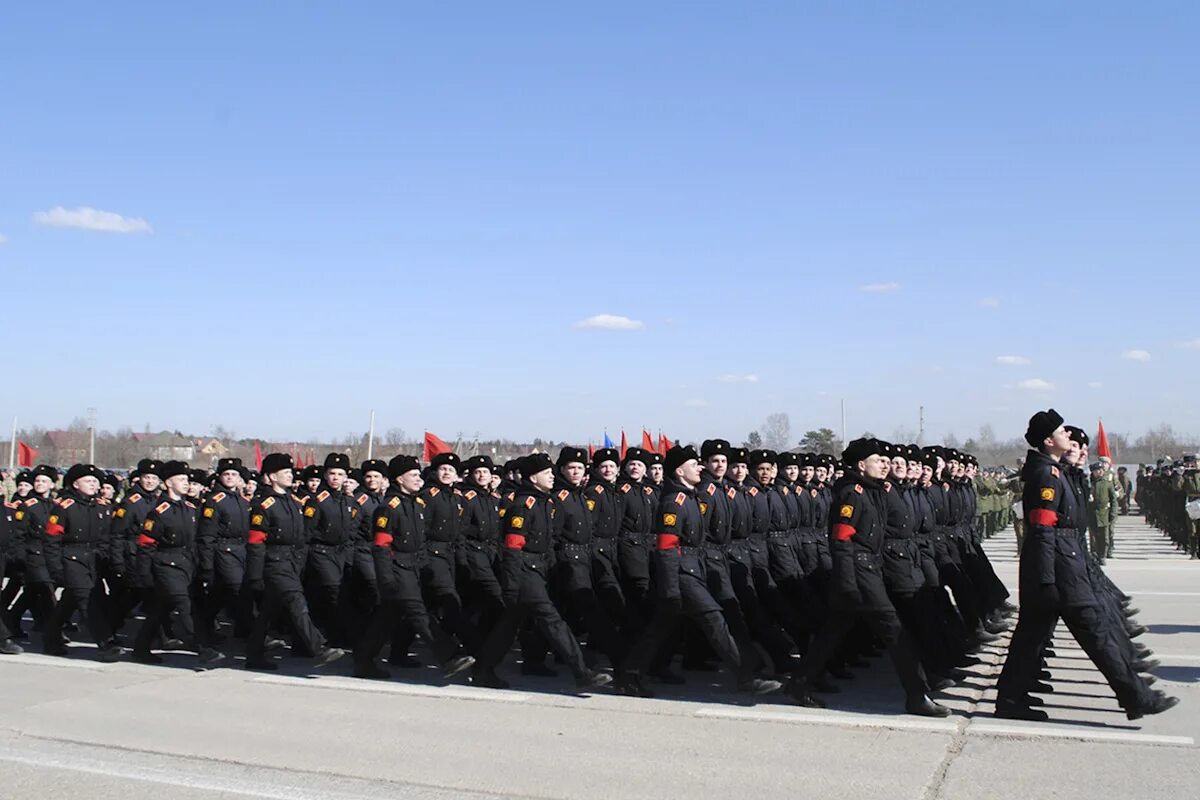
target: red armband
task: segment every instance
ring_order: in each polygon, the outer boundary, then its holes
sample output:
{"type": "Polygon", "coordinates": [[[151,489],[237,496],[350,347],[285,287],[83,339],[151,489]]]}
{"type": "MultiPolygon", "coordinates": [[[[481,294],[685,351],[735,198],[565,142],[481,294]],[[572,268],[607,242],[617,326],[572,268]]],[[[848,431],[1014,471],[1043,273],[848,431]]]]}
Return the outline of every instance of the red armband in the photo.
{"type": "Polygon", "coordinates": [[[1029,521],[1031,525],[1050,527],[1057,526],[1058,516],[1057,512],[1046,509],[1032,509],[1029,514],[1029,521]]]}
{"type": "Polygon", "coordinates": [[[139,547],[148,547],[156,545],[156,540],[149,536],[143,533],[139,534],[136,542],[139,547]]]}
{"type": "Polygon", "coordinates": [[[254,545],[261,545],[266,543],[267,539],[267,535],[265,531],[253,529],[249,531],[248,538],[248,543],[254,545]]]}
{"type": "Polygon", "coordinates": [[[378,547],[390,547],[393,541],[393,536],[383,532],[377,532],[374,536],[374,545],[378,547]]]}
{"type": "Polygon", "coordinates": [[[48,523],[44,532],[49,536],[60,536],[65,532],[65,528],[61,524],[55,523],[48,523]]]}
{"type": "Polygon", "coordinates": [[[515,550],[521,550],[524,548],[526,540],[523,535],[510,533],[505,536],[504,544],[505,548],[515,550]]]}
{"type": "Polygon", "coordinates": [[[680,550],[679,537],[674,534],[663,533],[658,535],[656,546],[658,550],[680,550]]]}
{"type": "Polygon", "coordinates": [[[856,529],[851,525],[843,523],[838,523],[833,526],[832,532],[834,537],[838,541],[848,541],[855,535],[856,529]]]}

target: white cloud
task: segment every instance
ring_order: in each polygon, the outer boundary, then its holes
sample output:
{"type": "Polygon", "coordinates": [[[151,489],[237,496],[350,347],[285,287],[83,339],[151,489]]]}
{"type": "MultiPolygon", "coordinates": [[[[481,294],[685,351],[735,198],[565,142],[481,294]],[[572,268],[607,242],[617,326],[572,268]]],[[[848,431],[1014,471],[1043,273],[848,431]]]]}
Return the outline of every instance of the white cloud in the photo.
{"type": "Polygon", "coordinates": [[[702,398],[690,398],[684,401],[684,406],[691,408],[703,408],[709,406],[708,402],[702,398]]]}
{"type": "Polygon", "coordinates": [[[113,212],[99,210],[88,207],[80,207],[71,210],[58,206],[48,211],[40,211],[33,214],[33,219],[36,223],[52,227],[71,228],[114,233],[152,233],[152,228],[146,219],[126,217],[113,212]]]}
{"type": "Polygon", "coordinates": [[[1148,351],[1140,349],[1125,350],[1121,355],[1122,359],[1141,362],[1146,362],[1151,360],[1151,355],[1148,351]]]}
{"type": "Polygon", "coordinates": [[[0,244],[2,244],[7,243],[8,239],[4,234],[0,234],[0,244]]]}
{"type": "Polygon", "coordinates": [[[575,323],[576,329],[625,331],[641,330],[645,327],[644,323],[624,316],[605,314],[599,314],[575,323]]]}
{"type": "Polygon", "coordinates": [[[1002,356],[997,356],[995,360],[997,364],[1015,366],[1027,365],[1031,363],[1029,359],[1025,357],[1016,355],[1000,355],[1002,356]]]}
{"type": "Polygon", "coordinates": [[[760,380],[756,374],[726,374],[718,377],[717,380],[723,383],[756,383],[760,380]]]}
{"type": "Polygon", "coordinates": [[[1034,391],[1049,391],[1054,389],[1054,384],[1039,378],[1034,378],[1021,381],[1017,385],[1019,389],[1034,391]]]}
{"type": "Polygon", "coordinates": [[[1193,340],[1180,341],[1175,343],[1175,347],[1186,349],[1200,349],[1200,339],[1191,339],[1193,340]]]}
{"type": "Polygon", "coordinates": [[[888,293],[896,291],[900,288],[898,283],[894,282],[878,282],[860,286],[859,291],[867,293],[888,293]]]}
{"type": "Polygon", "coordinates": [[[1103,383],[1100,381],[1092,381],[1088,382],[1087,386],[1092,389],[1098,389],[1103,388],[1103,383]]]}
{"type": "Polygon", "coordinates": [[[979,306],[990,308],[998,308],[1001,304],[1001,299],[997,297],[987,297],[979,299],[978,303],[979,306]]]}

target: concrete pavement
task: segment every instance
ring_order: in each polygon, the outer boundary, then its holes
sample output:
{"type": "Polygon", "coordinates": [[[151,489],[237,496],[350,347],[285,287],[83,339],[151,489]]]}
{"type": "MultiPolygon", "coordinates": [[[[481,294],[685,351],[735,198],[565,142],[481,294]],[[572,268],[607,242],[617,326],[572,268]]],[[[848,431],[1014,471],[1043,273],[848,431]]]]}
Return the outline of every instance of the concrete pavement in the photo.
{"type": "MultiPolygon", "coordinates": [[[[1017,723],[991,718],[995,679],[1005,648],[988,648],[972,680],[945,695],[956,715],[932,721],[901,714],[902,693],[885,660],[878,661],[829,699],[831,710],[799,709],[780,697],[753,704],[729,690],[721,675],[691,674],[685,687],[658,687],[659,699],[574,695],[567,679],[522,679],[512,667],[505,670],[522,691],[498,691],[438,682],[433,670],[415,671],[384,683],[356,680],[342,661],[314,676],[303,659],[289,659],[283,672],[266,675],[231,669],[194,673],[188,655],[169,655],[166,667],[96,663],[82,646],[78,658],[60,659],[31,655],[0,659],[0,795],[7,798],[60,797],[180,798],[525,797],[552,798],[796,797],[881,798],[1088,798],[1136,794],[1139,800],[1200,795],[1200,562],[1187,560],[1138,517],[1122,517],[1108,573],[1134,598],[1150,631],[1142,639],[1163,659],[1159,686],[1182,698],[1181,705],[1164,715],[1128,722],[1093,667],[1061,628],[1051,668],[1056,692],[1046,697],[1051,723],[1017,723]]],[[[987,542],[998,573],[1015,588],[1015,543],[1010,529],[987,542]]]]}

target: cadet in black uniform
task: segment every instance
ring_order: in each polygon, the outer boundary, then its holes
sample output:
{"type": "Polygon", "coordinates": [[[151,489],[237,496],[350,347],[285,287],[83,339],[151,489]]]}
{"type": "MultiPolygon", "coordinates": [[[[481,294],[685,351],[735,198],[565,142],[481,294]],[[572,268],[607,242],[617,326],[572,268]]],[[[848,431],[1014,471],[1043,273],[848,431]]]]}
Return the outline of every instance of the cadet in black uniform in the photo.
{"type": "Polygon", "coordinates": [[[543,637],[572,671],[578,687],[582,689],[599,687],[611,683],[611,676],[588,669],[578,643],[548,595],[547,582],[553,544],[555,505],[550,493],[554,485],[554,465],[546,454],[538,453],[523,458],[521,468],[522,484],[504,518],[501,560],[501,578],[506,606],[505,613],[482,646],[473,676],[475,684],[504,689],[509,685],[493,671],[507,653],[522,622],[527,618],[532,618],[543,637]]]}
{"type": "Polygon", "coordinates": [[[112,635],[102,610],[91,605],[95,582],[99,579],[94,570],[94,554],[97,543],[105,539],[111,520],[110,507],[96,503],[102,473],[93,465],[75,464],[64,477],[64,491],[50,506],[44,527],[31,532],[44,538],[45,565],[55,583],[62,588],[62,595],[46,625],[43,649],[46,654],[64,656],[68,653],[62,640],[61,629],[77,609],[80,613],[99,650],[99,659],[110,663],[120,657],[121,649],[112,642],[112,635]]]}
{"type": "Polygon", "coordinates": [[[152,580],[149,561],[144,555],[139,555],[137,540],[149,511],[156,505],[161,482],[158,472],[162,463],[151,459],[141,459],[131,477],[132,484],[129,491],[113,513],[110,560],[116,589],[110,604],[110,623],[114,631],[118,631],[138,604],[152,599],[152,580]]]}
{"type": "Polygon", "coordinates": [[[620,628],[627,629],[628,613],[618,574],[620,515],[620,499],[615,485],[620,471],[618,450],[611,448],[603,448],[593,452],[591,473],[583,495],[591,517],[592,545],[592,587],[609,619],[620,628]]]}
{"type": "Polygon", "coordinates": [[[207,643],[215,646],[217,639],[215,621],[222,610],[228,610],[234,623],[235,636],[243,637],[248,633],[253,614],[252,601],[248,588],[244,585],[250,502],[241,493],[244,483],[242,462],[237,458],[221,458],[217,466],[218,488],[209,494],[201,505],[197,531],[198,560],[201,578],[208,590],[199,619],[198,635],[207,643]]]}
{"type": "Polygon", "coordinates": [[[823,708],[824,704],[810,693],[813,688],[820,689],[824,670],[845,636],[859,619],[863,620],[888,649],[906,694],[906,711],[924,716],[944,717],[950,713],[948,709],[931,701],[927,695],[928,688],[910,635],[905,631],[887,594],[882,575],[886,517],[885,494],[892,490],[884,479],[888,464],[882,443],[874,439],[858,439],[848,445],[842,456],[847,471],[834,487],[834,499],[830,516],[830,542],[833,564],[829,601],[829,618],[816,636],[788,690],[790,695],[801,705],[823,708]]]}
{"type": "Polygon", "coordinates": [[[264,589],[263,605],[255,620],[246,644],[246,668],[272,670],[278,666],[265,657],[267,632],[279,614],[286,614],[292,631],[304,651],[314,654],[314,666],[321,667],[344,656],[343,650],[326,646],[325,639],[312,623],[304,596],[301,578],[307,540],[303,503],[290,492],[294,479],[292,457],[282,453],[270,453],[263,460],[263,478],[266,485],[251,508],[247,550],[248,580],[262,582],[264,589]]]}
{"type": "Polygon", "coordinates": [[[464,462],[465,481],[462,487],[462,538],[458,554],[460,595],[463,599],[466,618],[463,623],[476,631],[474,644],[476,650],[504,612],[503,591],[496,573],[501,526],[500,506],[501,496],[490,488],[495,467],[490,457],[478,454],[464,462]]]}
{"type": "Polygon", "coordinates": [[[20,504],[12,516],[16,527],[15,540],[22,553],[23,569],[23,591],[13,605],[10,616],[12,629],[18,632],[25,609],[32,610],[35,628],[44,630],[55,606],[55,588],[45,560],[43,532],[52,503],[51,494],[58,477],[56,469],[47,465],[39,465],[30,472],[32,491],[20,504]]]}
{"type": "Polygon", "coordinates": [[[306,594],[314,623],[334,645],[349,645],[350,640],[347,634],[349,609],[341,600],[342,587],[347,573],[353,562],[354,547],[359,533],[359,507],[343,489],[350,467],[349,457],[341,453],[329,453],[324,461],[322,479],[304,507],[308,538],[308,549],[306,570],[306,594]]]}
{"type": "Polygon", "coordinates": [[[197,650],[201,668],[211,668],[225,659],[225,655],[207,646],[197,647],[193,621],[190,589],[196,572],[197,555],[196,550],[197,507],[186,495],[191,480],[187,463],[169,460],[161,466],[160,475],[164,488],[158,503],[147,516],[137,543],[148,553],[154,586],[154,599],[137,635],[132,656],[135,661],[154,664],[164,661],[161,657],[151,652],[151,644],[161,627],[169,620],[174,635],[181,641],[183,648],[197,650]]]}
{"type": "Polygon", "coordinates": [[[1020,612],[1004,667],[997,684],[996,716],[1006,718],[1046,721],[1048,713],[1032,706],[1031,697],[1041,665],[1041,651],[1060,616],[1083,649],[1107,680],[1130,720],[1165,711],[1178,703],[1178,699],[1152,689],[1137,673],[1129,656],[1123,649],[1118,632],[1106,623],[1088,575],[1083,536],[1086,510],[1076,488],[1064,473],[1060,461],[1073,448],[1061,416],[1052,409],[1032,415],[1025,437],[1031,447],[1021,474],[1024,480],[1023,503],[1026,533],[1019,561],[1020,612]]]}
{"type": "Polygon", "coordinates": [[[626,605],[626,628],[631,633],[641,632],[653,611],[653,597],[651,590],[650,553],[653,548],[653,527],[657,506],[656,488],[647,479],[647,454],[639,447],[629,447],[623,461],[624,476],[617,481],[616,490],[618,498],[618,572],[626,605]]]}
{"type": "MultiPolygon", "coordinates": [[[[0,582],[4,579],[6,572],[6,564],[9,551],[13,543],[13,536],[12,519],[18,508],[18,504],[6,499],[0,509],[0,582]]],[[[12,633],[5,623],[6,607],[0,607],[0,654],[7,655],[19,655],[25,651],[19,645],[12,641],[12,633]]]]}
{"type": "Polygon", "coordinates": [[[423,483],[419,464],[413,456],[399,455],[390,460],[387,469],[393,483],[373,514],[375,571],[383,601],[369,623],[365,635],[354,651],[355,676],[373,679],[387,679],[391,674],[374,661],[387,640],[401,623],[429,645],[447,677],[460,673],[475,663],[474,657],[458,655],[456,643],[428,613],[421,591],[420,566],[426,555],[425,543],[427,502],[420,493],[423,483]]]}

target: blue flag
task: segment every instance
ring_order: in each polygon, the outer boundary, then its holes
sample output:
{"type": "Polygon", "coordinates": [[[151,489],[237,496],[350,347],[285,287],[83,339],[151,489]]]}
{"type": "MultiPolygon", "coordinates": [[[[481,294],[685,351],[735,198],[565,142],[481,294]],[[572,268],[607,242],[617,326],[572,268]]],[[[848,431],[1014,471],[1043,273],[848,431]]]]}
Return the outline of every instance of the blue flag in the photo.
{"type": "Polygon", "coordinates": [[[613,443],[605,431],[603,442],[603,446],[606,448],[613,448],[613,443]]]}

